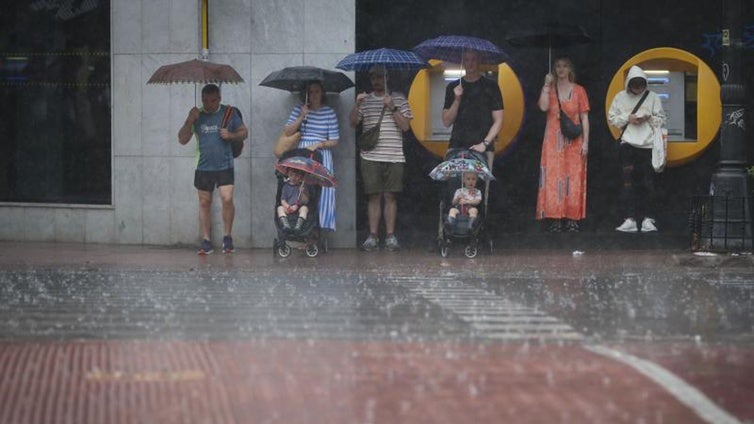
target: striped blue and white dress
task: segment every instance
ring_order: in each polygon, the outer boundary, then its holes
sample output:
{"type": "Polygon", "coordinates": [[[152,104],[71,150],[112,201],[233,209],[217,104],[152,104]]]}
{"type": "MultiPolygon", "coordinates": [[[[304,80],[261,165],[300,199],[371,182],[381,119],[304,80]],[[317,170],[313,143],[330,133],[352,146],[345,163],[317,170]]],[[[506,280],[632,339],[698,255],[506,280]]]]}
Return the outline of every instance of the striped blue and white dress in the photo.
{"type": "MultiPolygon", "coordinates": [[[[301,138],[298,147],[303,148],[327,140],[339,141],[339,129],[337,117],[334,110],[328,106],[323,106],[316,110],[310,110],[300,128],[301,138]]],[[[323,188],[319,204],[319,219],[321,228],[335,231],[336,227],[335,204],[335,188],[323,188]]],[[[334,175],[332,152],[328,149],[318,149],[322,155],[323,165],[334,175]]],[[[292,110],[285,125],[289,125],[296,121],[301,112],[301,105],[297,105],[292,110]]]]}

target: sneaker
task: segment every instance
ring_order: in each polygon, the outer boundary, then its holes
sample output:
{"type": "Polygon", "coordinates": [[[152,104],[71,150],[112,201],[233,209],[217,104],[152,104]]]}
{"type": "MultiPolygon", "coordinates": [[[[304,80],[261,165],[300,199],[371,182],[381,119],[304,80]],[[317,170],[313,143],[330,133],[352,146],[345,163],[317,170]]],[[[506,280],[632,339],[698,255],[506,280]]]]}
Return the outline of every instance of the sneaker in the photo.
{"type": "Polygon", "coordinates": [[[397,238],[395,235],[391,234],[391,235],[387,236],[385,242],[385,248],[389,251],[395,251],[400,249],[400,246],[398,242],[397,238]]]}
{"type": "Polygon", "coordinates": [[[574,220],[567,220],[566,223],[565,228],[567,232],[579,232],[580,228],[578,222],[574,220]]]}
{"type": "Polygon", "coordinates": [[[642,222],[641,228],[641,232],[653,232],[657,231],[657,227],[654,225],[655,221],[654,219],[650,218],[644,218],[642,222]]]}
{"type": "Polygon", "coordinates": [[[210,240],[204,239],[202,242],[201,246],[197,253],[199,255],[208,255],[214,252],[213,247],[210,240]]]}
{"type": "Polygon", "coordinates": [[[615,227],[617,231],[634,233],[638,231],[637,225],[635,220],[632,218],[627,218],[619,227],[615,227]]]}
{"type": "Polygon", "coordinates": [[[379,246],[378,241],[374,236],[370,234],[367,239],[366,239],[362,245],[362,249],[369,252],[378,249],[379,246]]]}
{"type": "Polygon", "coordinates": [[[226,235],[223,239],[223,252],[227,254],[235,252],[234,251],[234,249],[232,237],[230,235],[226,235]]]}

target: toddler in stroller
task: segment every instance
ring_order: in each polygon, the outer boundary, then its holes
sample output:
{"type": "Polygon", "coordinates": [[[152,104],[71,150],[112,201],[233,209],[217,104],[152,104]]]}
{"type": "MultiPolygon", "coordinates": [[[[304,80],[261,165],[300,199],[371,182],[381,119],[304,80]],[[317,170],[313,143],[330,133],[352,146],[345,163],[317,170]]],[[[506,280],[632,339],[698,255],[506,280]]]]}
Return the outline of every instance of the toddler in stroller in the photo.
{"type": "MultiPolygon", "coordinates": [[[[294,149],[283,154],[278,162],[276,175],[278,180],[275,211],[275,222],[277,229],[277,237],[273,242],[273,253],[284,258],[290,256],[293,244],[303,244],[307,256],[314,257],[319,254],[321,241],[319,222],[319,202],[321,187],[315,184],[307,184],[305,172],[299,169],[278,167],[288,159],[296,157],[310,159],[318,162],[322,159],[320,154],[306,149],[294,149]]],[[[324,251],[327,250],[325,241],[324,251]]]]}
{"type": "Polygon", "coordinates": [[[449,211],[447,221],[450,226],[455,226],[459,216],[467,217],[467,230],[473,229],[479,213],[477,207],[482,199],[482,192],[476,187],[478,179],[477,175],[471,172],[465,172],[462,177],[463,187],[457,189],[455,192],[451,202],[452,206],[449,211]]]}
{"type": "Polygon", "coordinates": [[[487,236],[485,219],[486,213],[485,190],[477,187],[480,179],[484,180],[487,185],[490,179],[494,179],[483,157],[470,151],[449,151],[445,161],[438,165],[430,174],[433,179],[447,182],[441,188],[440,215],[438,234],[438,248],[443,257],[447,256],[451,245],[458,244],[464,246],[464,253],[467,258],[475,258],[478,253],[478,247],[483,240],[487,240],[492,251],[492,243],[487,236]]]}
{"type": "Polygon", "coordinates": [[[304,172],[293,168],[288,174],[288,178],[282,187],[279,206],[277,208],[277,215],[284,231],[300,232],[308,214],[309,189],[303,182],[304,172]],[[292,228],[289,218],[297,217],[295,224],[292,228]]]}

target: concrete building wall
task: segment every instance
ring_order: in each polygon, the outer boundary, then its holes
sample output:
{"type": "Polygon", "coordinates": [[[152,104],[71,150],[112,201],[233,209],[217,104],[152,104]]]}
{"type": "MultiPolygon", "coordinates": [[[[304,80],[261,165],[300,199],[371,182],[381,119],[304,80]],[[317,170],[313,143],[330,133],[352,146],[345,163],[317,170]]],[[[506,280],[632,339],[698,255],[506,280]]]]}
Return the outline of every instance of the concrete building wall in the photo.
{"type": "MultiPolygon", "coordinates": [[[[197,91],[202,87],[188,84],[166,86],[145,84],[159,66],[197,58],[201,48],[199,1],[189,2],[173,0],[112,0],[112,206],[42,205],[0,205],[0,240],[169,245],[197,245],[200,238],[197,194],[193,186],[196,140],[182,147],[177,141],[177,132],[191,107],[200,102],[197,91]]],[[[262,0],[209,1],[209,61],[231,64],[244,79],[246,83],[222,86],[223,101],[239,108],[251,133],[242,156],[235,161],[235,195],[236,215],[233,234],[236,247],[269,247],[275,235],[273,213],[275,190],[273,145],[297,97],[286,92],[257,85],[271,71],[287,66],[310,65],[333,69],[339,59],[355,50],[355,2],[350,0],[287,0],[281,3],[262,0]]],[[[337,231],[328,237],[330,247],[352,247],[356,246],[355,207],[356,202],[354,131],[348,126],[347,115],[353,103],[353,88],[328,99],[340,118],[341,142],[334,150],[335,171],[340,183],[337,192],[337,231]]],[[[219,246],[223,233],[219,200],[215,192],[212,215],[212,239],[219,246]]]]}

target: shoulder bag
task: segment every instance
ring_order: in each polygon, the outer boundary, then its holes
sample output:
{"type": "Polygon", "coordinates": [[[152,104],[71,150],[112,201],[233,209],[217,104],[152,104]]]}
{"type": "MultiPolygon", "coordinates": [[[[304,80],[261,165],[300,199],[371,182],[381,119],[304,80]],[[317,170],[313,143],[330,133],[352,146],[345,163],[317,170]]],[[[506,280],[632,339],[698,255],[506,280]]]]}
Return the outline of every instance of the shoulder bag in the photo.
{"type": "Polygon", "coordinates": [[[582,128],[581,124],[577,124],[572,121],[564,112],[561,105],[557,86],[557,82],[555,83],[556,93],[556,97],[558,101],[559,113],[559,118],[560,122],[561,132],[567,139],[572,140],[578,138],[582,133],[582,128]]]}
{"type": "Polygon", "coordinates": [[[386,109],[384,105],[381,114],[379,120],[376,125],[364,131],[357,137],[356,142],[358,148],[363,151],[369,151],[375,148],[379,140],[380,129],[382,120],[384,116],[386,109]]]}
{"type": "MultiPolygon", "coordinates": [[[[233,157],[236,158],[240,156],[244,146],[243,140],[230,140],[232,151],[233,157]]],[[[221,122],[221,128],[226,128],[235,109],[233,106],[227,105],[223,118],[221,122]]]]}
{"type": "Polygon", "coordinates": [[[298,146],[301,136],[300,131],[297,131],[293,134],[289,136],[286,135],[284,129],[280,134],[276,142],[274,149],[274,153],[275,157],[280,158],[286,152],[294,149],[298,146]]]}

